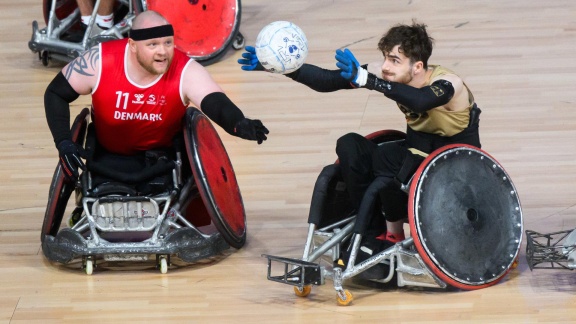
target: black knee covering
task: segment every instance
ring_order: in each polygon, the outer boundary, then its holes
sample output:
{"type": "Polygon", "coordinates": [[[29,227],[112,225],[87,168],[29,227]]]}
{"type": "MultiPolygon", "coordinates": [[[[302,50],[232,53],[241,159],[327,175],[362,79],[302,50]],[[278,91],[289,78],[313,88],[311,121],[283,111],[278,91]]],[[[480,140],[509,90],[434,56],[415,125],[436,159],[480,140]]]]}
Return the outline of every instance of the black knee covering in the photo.
{"type": "Polygon", "coordinates": [[[380,197],[382,208],[382,212],[386,220],[392,222],[398,221],[406,218],[408,211],[408,198],[407,194],[398,188],[397,188],[395,182],[393,186],[384,189],[380,191],[380,197]]]}

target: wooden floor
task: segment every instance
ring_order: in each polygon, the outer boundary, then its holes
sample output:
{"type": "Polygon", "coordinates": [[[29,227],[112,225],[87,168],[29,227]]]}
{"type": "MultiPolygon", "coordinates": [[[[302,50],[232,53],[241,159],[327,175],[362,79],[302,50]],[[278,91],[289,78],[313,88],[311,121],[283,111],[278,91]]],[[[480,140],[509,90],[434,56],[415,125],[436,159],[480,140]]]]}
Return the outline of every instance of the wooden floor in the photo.
{"type": "MultiPolygon", "coordinates": [[[[367,134],[382,128],[404,130],[403,117],[391,101],[367,89],[321,95],[280,75],[242,72],[236,63],[240,53],[232,51],[220,62],[207,68],[247,116],[262,119],[271,132],[268,141],[259,146],[220,132],[236,171],[247,213],[248,235],[245,247],[209,263],[177,267],[163,276],[149,264],[114,264],[96,269],[91,277],[81,272],[78,263],[67,266],[49,263],[40,250],[40,231],[57,154],[44,117],[43,91],[61,66],[45,67],[27,47],[34,19],[43,27],[41,0],[3,0],[0,6],[0,246],[0,323],[168,322],[258,323],[387,322],[466,322],[491,323],[576,322],[576,272],[528,269],[523,242],[519,265],[502,282],[490,288],[473,291],[447,291],[362,286],[352,282],[346,285],[356,297],[352,307],[337,307],[332,282],[314,288],[308,299],[295,297],[290,287],[266,280],[266,254],[301,257],[307,226],[306,222],[313,185],[322,167],[335,160],[335,139],[348,132],[367,134]]],[[[576,3],[572,0],[534,1],[501,0],[469,1],[295,0],[291,1],[243,0],[241,31],[252,45],[260,28],[275,20],[292,20],[306,32],[311,50],[307,62],[333,69],[335,49],[348,46],[363,63],[381,58],[375,46],[382,33],[396,23],[408,23],[414,18],[427,24],[436,43],[431,62],[452,68],[466,80],[482,110],[481,135],[483,147],[506,168],[518,190],[523,208],[524,228],[543,232],[576,229],[576,3]]],[[[73,116],[89,103],[88,97],[77,100],[72,106],[73,116]]]]}

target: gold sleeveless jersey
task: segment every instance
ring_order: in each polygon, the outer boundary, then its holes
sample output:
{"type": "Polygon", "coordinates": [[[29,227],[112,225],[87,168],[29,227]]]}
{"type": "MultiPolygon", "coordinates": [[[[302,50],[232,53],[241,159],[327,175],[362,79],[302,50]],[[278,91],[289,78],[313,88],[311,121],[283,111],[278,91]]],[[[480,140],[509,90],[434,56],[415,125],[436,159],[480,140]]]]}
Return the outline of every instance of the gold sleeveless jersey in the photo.
{"type": "MultiPolygon", "coordinates": [[[[464,84],[469,96],[469,104],[467,108],[461,111],[448,111],[442,106],[434,108],[420,114],[412,112],[404,106],[398,103],[400,110],[405,114],[408,126],[416,131],[448,137],[452,136],[461,132],[468,126],[470,115],[470,111],[474,104],[474,98],[468,87],[464,84]]],[[[450,70],[437,65],[430,65],[433,71],[426,83],[426,86],[430,85],[432,80],[442,75],[451,74],[455,74],[450,70]]]]}

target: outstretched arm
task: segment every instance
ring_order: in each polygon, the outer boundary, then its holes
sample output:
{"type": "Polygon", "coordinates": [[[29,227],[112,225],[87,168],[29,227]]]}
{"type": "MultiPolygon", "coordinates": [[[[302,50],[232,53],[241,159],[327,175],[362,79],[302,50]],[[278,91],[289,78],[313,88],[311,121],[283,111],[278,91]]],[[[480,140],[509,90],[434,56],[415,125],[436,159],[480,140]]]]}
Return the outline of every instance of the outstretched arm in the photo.
{"type": "Polygon", "coordinates": [[[372,74],[368,74],[367,83],[363,86],[369,89],[381,92],[387,97],[401,104],[416,113],[421,113],[434,108],[448,104],[454,95],[454,88],[451,82],[441,79],[434,82],[429,86],[418,88],[396,82],[392,82],[381,79],[372,74]]]}
{"type": "Polygon", "coordinates": [[[257,141],[260,144],[267,139],[268,129],[264,126],[260,120],[254,120],[246,118],[242,112],[226,95],[218,84],[214,81],[205,68],[195,61],[191,61],[184,72],[182,83],[183,95],[186,101],[190,102],[201,109],[208,117],[230,134],[244,139],[257,141]]]}
{"type": "Polygon", "coordinates": [[[300,83],[305,85],[314,90],[320,92],[331,92],[344,89],[354,89],[350,82],[340,77],[340,70],[328,70],[309,64],[305,64],[296,71],[285,75],[288,77],[300,83]]]}
{"type": "MultiPolygon", "coordinates": [[[[344,89],[352,89],[354,88],[348,81],[341,79],[339,70],[328,70],[309,64],[303,64],[299,69],[286,75],[288,77],[299,83],[303,84],[316,91],[321,92],[331,92],[344,89]]],[[[245,51],[242,55],[243,58],[238,60],[242,70],[249,71],[266,71],[262,65],[260,64],[256,54],[255,48],[251,46],[246,46],[245,51]]]]}
{"type": "MultiPolygon", "coordinates": [[[[341,71],[340,75],[351,82],[356,86],[378,91],[382,93],[387,97],[401,104],[416,113],[421,113],[434,108],[447,105],[451,100],[455,93],[455,88],[449,80],[462,81],[458,78],[444,78],[434,81],[431,85],[420,88],[416,88],[405,84],[383,80],[370,73],[362,66],[361,67],[353,54],[347,48],[343,51],[337,49],[336,54],[337,65],[341,71]]],[[[460,85],[459,89],[463,88],[460,85]]]]}

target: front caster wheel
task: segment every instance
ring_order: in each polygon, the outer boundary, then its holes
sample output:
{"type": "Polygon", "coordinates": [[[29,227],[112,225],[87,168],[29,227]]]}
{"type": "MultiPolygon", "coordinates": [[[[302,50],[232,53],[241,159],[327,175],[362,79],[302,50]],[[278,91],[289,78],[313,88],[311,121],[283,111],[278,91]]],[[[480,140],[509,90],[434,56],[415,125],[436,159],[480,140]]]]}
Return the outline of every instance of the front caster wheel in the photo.
{"type": "Polygon", "coordinates": [[[84,270],[87,275],[92,275],[95,266],[94,259],[91,257],[85,257],[83,261],[83,266],[84,270]]]}
{"type": "Polygon", "coordinates": [[[162,274],[166,274],[168,271],[169,262],[168,261],[168,257],[165,255],[159,255],[161,256],[157,256],[157,266],[160,271],[162,274]]]}
{"type": "Polygon", "coordinates": [[[294,292],[296,296],[302,297],[306,297],[310,294],[312,286],[310,285],[306,285],[308,286],[304,286],[301,290],[299,287],[294,287],[294,292]]]}
{"type": "Polygon", "coordinates": [[[353,301],[353,297],[351,293],[347,290],[343,290],[343,291],[337,293],[337,302],[339,306],[347,306],[353,301]]]}

